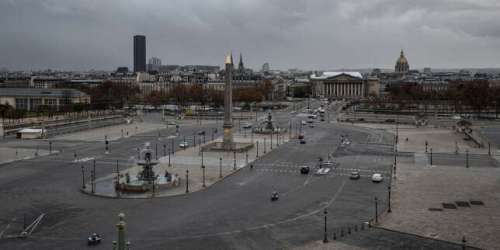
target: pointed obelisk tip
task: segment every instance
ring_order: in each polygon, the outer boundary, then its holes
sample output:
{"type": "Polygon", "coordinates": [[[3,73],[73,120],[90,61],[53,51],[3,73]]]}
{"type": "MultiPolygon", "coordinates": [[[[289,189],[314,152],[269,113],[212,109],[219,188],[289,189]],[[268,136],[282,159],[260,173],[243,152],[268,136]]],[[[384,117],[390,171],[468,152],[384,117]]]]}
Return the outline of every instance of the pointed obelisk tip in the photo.
{"type": "Polygon", "coordinates": [[[225,59],[225,64],[233,64],[232,58],[232,54],[231,53],[227,55],[225,59]]]}

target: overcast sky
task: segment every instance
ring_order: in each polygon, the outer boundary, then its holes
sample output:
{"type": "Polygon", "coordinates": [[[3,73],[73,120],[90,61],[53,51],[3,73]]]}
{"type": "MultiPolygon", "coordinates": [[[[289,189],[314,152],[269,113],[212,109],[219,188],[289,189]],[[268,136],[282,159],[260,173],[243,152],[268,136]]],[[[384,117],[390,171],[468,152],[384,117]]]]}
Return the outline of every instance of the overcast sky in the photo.
{"type": "Polygon", "coordinates": [[[236,57],[241,51],[246,65],[258,70],[264,62],[269,62],[272,68],[330,69],[341,68],[393,68],[400,51],[404,50],[412,68],[432,67],[439,68],[484,67],[500,67],[500,0],[320,0],[0,0],[0,68],[17,69],[54,69],[77,70],[99,69],[110,70],[120,66],[132,66],[132,37],[136,34],[147,35],[147,57],[155,56],[161,58],[164,64],[201,64],[222,65],[226,53],[232,50],[236,57]]]}

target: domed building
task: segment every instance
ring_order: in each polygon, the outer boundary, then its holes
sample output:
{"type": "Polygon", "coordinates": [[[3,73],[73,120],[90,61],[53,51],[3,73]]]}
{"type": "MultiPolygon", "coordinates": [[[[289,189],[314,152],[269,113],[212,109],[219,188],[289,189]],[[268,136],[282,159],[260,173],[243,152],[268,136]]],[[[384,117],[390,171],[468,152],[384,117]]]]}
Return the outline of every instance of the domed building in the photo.
{"type": "Polygon", "coordinates": [[[404,55],[404,53],[402,49],[401,52],[400,56],[397,61],[395,67],[395,72],[398,73],[407,73],[409,70],[410,69],[408,61],[404,55]]]}

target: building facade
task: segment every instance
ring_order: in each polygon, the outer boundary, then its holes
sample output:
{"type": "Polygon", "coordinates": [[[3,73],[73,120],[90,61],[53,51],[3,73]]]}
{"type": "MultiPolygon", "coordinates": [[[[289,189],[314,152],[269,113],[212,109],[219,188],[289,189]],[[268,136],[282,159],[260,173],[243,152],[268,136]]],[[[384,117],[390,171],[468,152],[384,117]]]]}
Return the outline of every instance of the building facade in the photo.
{"type": "Polygon", "coordinates": [[[45,106],[53,110],[59,110],[62,105],[82,103],[83,104],[90,104],[90,96],[80,91],[73,89],[54,89],[32,88],[3,88],[0,92],[0,103],[10,105],[16,109],[30,111],[37,111],[41,106],[45,106]]]}
{"type": "Polygon", "coordinates": [[[134,72],[146,72],[146,37],[142,35],[137,35],[132,39],[134,39],[133,44],[133,54],[134,68],[134,72]]]}
{"type": "Polygon", "coordinates": [[[313,96],[319,97],[341,99],[360,99],[366,97],[368,85],[367,82],[359,72],[324,72],[321,74],[313,74],[310,76],[310,80],[312,87],[312,92],[313,96]]]}

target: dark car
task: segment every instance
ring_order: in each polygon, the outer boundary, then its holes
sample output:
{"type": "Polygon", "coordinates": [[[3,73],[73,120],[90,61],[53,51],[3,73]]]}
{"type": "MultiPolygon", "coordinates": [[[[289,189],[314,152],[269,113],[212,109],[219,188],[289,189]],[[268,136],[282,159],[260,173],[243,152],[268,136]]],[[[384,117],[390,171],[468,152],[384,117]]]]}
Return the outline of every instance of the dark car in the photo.
{"type": "Polygon", "coordinates": [[[199,130],[198,135],[205,135],[205,131],[200,131],[199,130]]]}
{"type": "Polygon", "coordinates": [[[271,195],[271,201],[277,201],[279,198],[278,192],[274,191],[271,195]]]}
{"type": "Polygon", "coordinates": [[[303,134],[299,134],[298,139],[304,139],[304,135],[303,134]]]}
{"type": "Polygon", "coordinates": [[[87,242],[89,246],[91,245],[95,245],[100,244],[102,239],[99,234],[95,233],[92,233],[88,238],[88,242],[87,242]]]}
{"type": "Polygon", "coordinates": [[[350,179],[355,180],[360,179],[360,173],[357,171],[353,171],[352,173],[351,171],[350,178],[350,179]]]}
{"type": "Polygon", "coordinates": [[[300,142],[300,144],[306,144],[306,141],[303,139],[301,139],[300,142]]]}
{"type": "Polygon", "coordinates": [[[310,170],[310,167],[306,166],[304,166],[300,168],[300,173],[303,174],[309,174],[310,170]]]}

